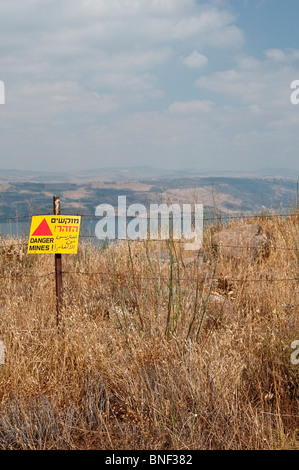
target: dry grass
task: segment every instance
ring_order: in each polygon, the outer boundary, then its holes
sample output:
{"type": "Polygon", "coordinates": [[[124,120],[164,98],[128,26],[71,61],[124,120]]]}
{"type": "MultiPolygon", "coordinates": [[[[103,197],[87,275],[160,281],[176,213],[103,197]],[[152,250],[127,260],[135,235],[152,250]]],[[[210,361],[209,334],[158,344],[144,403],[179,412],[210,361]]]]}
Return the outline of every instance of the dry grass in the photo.
{"type": "Polygon", "coordinates": [[[209,248],[212,228],[206,231],[204,249],[207,262],[202,266],[180,262],[182,244],[171,245],[172,256],[169,261],[152,253],[170,248],[161,243],[125,242],[100,250],[87,245],[81,245],[78,255],[63,256],[64,307],[60,332],[56,328],[56,310],[53,272],[54,260],[52,255],[28,255],[20,240],[2,240],[0,262],[1,289],[0,296],[0,338],[6,345],[5,364],[0,366],[0,449],[172,449],[299,449],[298,410],[299,366],[291,363],[291,341],[299,339],[298,316],[298,268],[299,252],[298,217],[267,219],[262,217],[254,221],[273,234],[269,258],[250,262],[246,253],[235,262],[213,254],[209,248]]]}

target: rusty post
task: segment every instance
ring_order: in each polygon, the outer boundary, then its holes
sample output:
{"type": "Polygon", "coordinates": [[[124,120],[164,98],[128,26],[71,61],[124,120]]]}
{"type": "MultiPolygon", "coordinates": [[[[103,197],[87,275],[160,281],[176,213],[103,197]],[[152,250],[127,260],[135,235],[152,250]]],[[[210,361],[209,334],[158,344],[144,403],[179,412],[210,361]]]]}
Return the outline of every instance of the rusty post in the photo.
{"type": "MultiPolygon", "coordinates": [[[[55,254],[55,270],[56,292],[56,310],[57,314],[56,319],[57,326],[59,329],[61,318],[61,312],[63,304],[62,287],[62,254],[55,254]]],[[[53,209],[54,215],[60,215],[60,198],[53,195],[53,209]]]]}

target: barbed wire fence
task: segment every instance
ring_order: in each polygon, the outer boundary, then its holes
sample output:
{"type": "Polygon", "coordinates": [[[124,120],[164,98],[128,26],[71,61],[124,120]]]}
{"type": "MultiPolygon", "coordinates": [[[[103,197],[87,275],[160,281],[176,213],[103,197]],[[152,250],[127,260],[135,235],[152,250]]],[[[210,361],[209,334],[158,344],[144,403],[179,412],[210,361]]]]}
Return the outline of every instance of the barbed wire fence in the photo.
{"type": "MultiPolygon", "coordinates": [[[[240,220],[273,219],[285,219],[293,217],[298,217],[298,223],[299,221],[299,212],[294,212],[283,214],[266,213],[264,212],[261,214],[256,214],[246,213],[238,215],[228,215],[222,216],[204,217],[203,223],[209,222],[214,223],[220,220],[225,223],[234,220],[240,220]]],[[[27,247],[28,241],[24,235],[16,238],[10,235],[8,237],[2,236],[1,238],[1,229],[0,231],[0,252],[7,250],[7,244],[11,243],[11,247],[13,246],[27,247]]],[[[0,216],[0,223],[6,221],[31,220],[32,215],[26,215],[22,216],[0,216]]],[[[137,239],[139,238],[133,240],[127,239],[127,243],[152,243],[165,242],[166,240],[161,238],[155,239],[148,238],[144,239],[137,239]]],[[[240,250],[252,250],[257,247],[248,245],[244,246],[237,244],[225,244],[221,243],[221,247],[226,248],[234,248],[240,250]]],[[[99,242],[98,246],[100,247],[105,240],[99,240],[95,234],[91,235],[84,234],[80,234],[79,240],[96,240],[99,242]]],[[[280,246],[275,243],[275,250],[279,250],[289,252],[299,252],[299,245],[295,247],[280,246]]],[[[94,219],[99,220],[99,216],[79,213],[75,216],[79,216],[83,219],[94,219]]],[[[108,273],[102,272],[90,272],[92,273],[83,272],[82,275],[105,275],[108,273]]],[[[245,280],[235,279],[238,282],[245,282],[260,281],[260,279],[245,280]]],[[[200,248],[212,248],[211,244],[206,243],[202,243],[200,248]]],[[[185,244],[187,240],[175,240],[175,244],[185,244]]],[[[52,215],[52,213],[34,214],[34,216],[39,216],[52,215]]],[[[291,279],[282,279],[277,281],[297,280],[297,278],[293,278],[291,279]]],[[[31,277],[31,275],[24,273],[23,277],[31,277]]],[[[52,272],[41,276],[42,277],[53,274],[52,272]]],[[[105,220],[112,217],[105,216],[105,220]]],[[[138,220],[145,217],[138,216],[138,220]]],[[[71,272],[64,272],[64,274],[71,274],[71,272]]],[[[72,272],[72,274],[81,274],[77,272],[72,272]]],[[[150,220],[150,217],[146,217],[145,220],[150,220]]],[[[116,238],[116,242],[120,239],[116,238]]]]}
{"type": "MultiPolygon", "coordinates": [[[[267,219],[285,219],[299,217],[298,212],[291,212],[286,214],[268,213],[263,212],[262,214],[247,214],[219,216],[204,217],[204,223],[214,224],[220,221],[226,223],[230,221],[241,220],[245,221],[267,219]]],[[[280,283],[299,283],[299,275],[277,278],[272,276],[271,278],[253,277],[248,278],[232,277],[225,277],[225,282],[230,283],[236,283],[240,285],[244,285],[252,283],[266,283],[273,285],[280,283]]],[[[23,279],[30,279],[31,281],[55,277],[55,270],[37,274],[31,272],[25,271],[8,274],[0,274],[0,280],[6,280],[19,281],[23,279]]],[[[62,271],[63,276],[82,276],[91,278],[94,277],[103,277],[112,281],[116,280],[116,273],[102,270],[88,271],[90,270],[73,270],[67,269],[62,271]]],[[[28,242],[25,235],[21,238],[0,236],[0,253],[7,253],[7,250],[16,247],[23,249],[27,248],[28,242]]],[[[180,276],[180,282],[212,282],[216,281],[214,276],[201,276],[197,275],[196,279],[185,276],[180,276]]],[[[169,283],[169,276],[158,273],[154,276],[144,275],[138,275],[139,278],[148,281],[156,281],[169,283]]],[[[11,217],[0,216],[0,227],[2,222],[7,221],[31,220],[32,215],[24,215],[11,217]]],[[[298,260],[299,246],[292,247],[275,245],[274,249],[289,253],[294,252],[298,260]]],[[[129,247],[131,243],[157,243],[167,241],[162,239],[152,239],[148,238],[144,240],[126,240],[129,247]]],[[[222,248],[232,248],[240,250],[250,250],[256,248],[253,246],[246,246],[223,244],[222,248]]],[[[87,240],[104,242],[99,240],[95,234],[88,235],[84,234],[80,234],[79,240],[83,241],[87,240]]],[[[84,219],[99,220],[99,216],[84,214],[76,214],[84,219]]],[[[34,329],[19,329],[18,331],[26,332],[41,331],[41,329],[36,328],[34,329]]],[[[213,247],[208,243],[203,243],[200,249],[210,249],[213,247]]],[[[176,244],[186,243],[184,240],[175,240],[176,244]]],[[[34,214],[35,215],[52,215],[52,213],[34,214]]],[[[42,330],[55,330],[55,327],[42,330]]],[[[97,245],[93,245],[100,248],[100,244],[97,245]]]]}

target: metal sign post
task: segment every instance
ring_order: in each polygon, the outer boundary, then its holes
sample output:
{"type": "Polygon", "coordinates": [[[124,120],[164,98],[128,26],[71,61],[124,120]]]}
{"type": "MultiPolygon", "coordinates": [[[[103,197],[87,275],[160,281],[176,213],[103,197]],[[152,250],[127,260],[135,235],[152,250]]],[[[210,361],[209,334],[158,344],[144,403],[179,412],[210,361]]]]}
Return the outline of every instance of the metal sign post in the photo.
{"type": "MultiPolygon", "coordinates": [[[[61,253],[55,253],[55,272],[56,294],[56,310],[57,314],[56,319],[57,327],[59,327],[61,319],[61,311],[63,306],[62,283],[62,257],[61,253]]],[[[53,195],[53,209],[54,215],[60,215],[60,198],[53,195]]]]}
{"type": "Polygon", "coordinates": [[[27,254],[55,254],[55,273],[56,295],[56,318],[57,328],[60,325],[63,302],[62,274],[62,254],[73,254],[77,253],[79,238],[81,216],[65,215],[61,216],[60,211],[60,198],[53,195],[53,215],[49,215],[33,216],[32,218],[30,231],[27,250],[27,254]]]}

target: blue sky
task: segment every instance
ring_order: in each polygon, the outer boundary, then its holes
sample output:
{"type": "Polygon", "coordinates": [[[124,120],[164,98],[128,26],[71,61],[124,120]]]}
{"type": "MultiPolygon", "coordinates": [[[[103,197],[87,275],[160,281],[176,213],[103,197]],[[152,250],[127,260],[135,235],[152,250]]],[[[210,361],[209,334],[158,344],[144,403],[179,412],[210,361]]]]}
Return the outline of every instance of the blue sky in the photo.
{"type": "Polygon", "coordinates": [[[298,2],[295,0],[249,0],[245,1],[241,0],[234,0],[229,2],[237,13],[237,25],[244,31],[246,38],[246,50],[250,53],[262,58],[263,52],[268,49],[277,48],[296,48],[298,44],[298,19],[296,13],[298,9],[298,2]]]}
{"type": "Polygon", "coordinates": [[[2,0],[0,4],[0,78],[5,84],[6,105],[0,105],[0,169],[75,170],[117,166],[126,167],[144,165],[175,169],[193,168],[226,171],[254,171],[264,168],[292,168],[299,172],[298,156],[299,140],[299,107],[290,103],[291,82],[299,79],[299,37],[297,23],[298,2],[294,0],[75,0],[2,0]]]}

